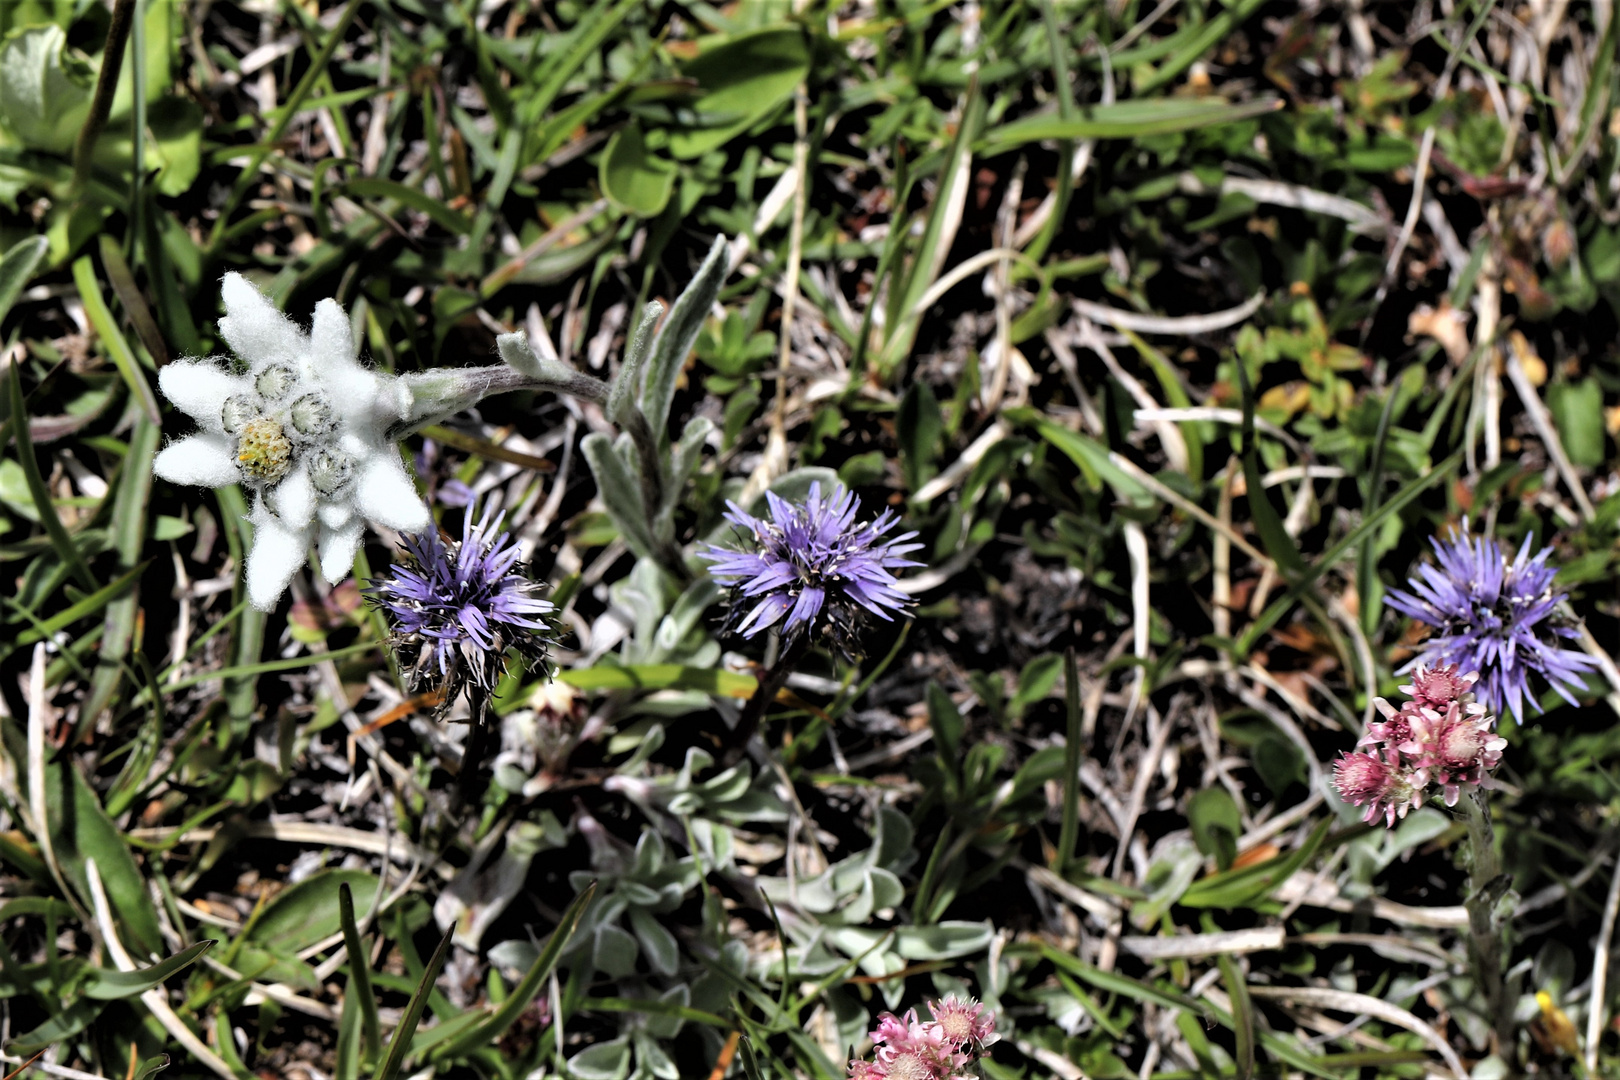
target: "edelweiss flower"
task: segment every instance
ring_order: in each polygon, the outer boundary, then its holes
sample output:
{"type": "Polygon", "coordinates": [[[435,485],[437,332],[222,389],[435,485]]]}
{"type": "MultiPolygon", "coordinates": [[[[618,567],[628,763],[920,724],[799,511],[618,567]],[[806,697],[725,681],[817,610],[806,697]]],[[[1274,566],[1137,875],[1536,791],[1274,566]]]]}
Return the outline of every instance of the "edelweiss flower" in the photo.
{"type": "Polygon", "coordinates": [[[245,568],[248,596],[256,608],[271,610],[307,557],[311,539],[318,539],[321,572],[329,581],[338,582],[350,572],[366,518],[405,533],[423,530],[431,519],[404,467],[388,428],[411,415],[412,393],[401,379],[364,367],[355,356],[348,317],[334,300],[322,300],[315,308],[312,330],[306,335],[239,274],[230,273],[221,286],[227,315],[219,321],[220,333],[247,370],[231,371],[221,358],[179,360],[162,369],[159,381],[165,396],[197,422],[200,431],[169,444],[154,460],[154,471],[169,482],[217,487],[239,482],[253,493],[254,543],[245,568]]]}
{"type": "Polygon", "coordinates": [[[1596,668],[1596,662],[1584,653],[1558,646],[1558,640],[1578,640],[1579,632],[1552,619],[1556,607],[1568,594],[1552,590],[1557,569],[1547,566],[1550,547],[1531,557],[1529,536],[1511,562],[1493,541],[1468,536],[1467,521],[1451,541],[1432,540],[1437,563],[1423,566],[1409,581],[1411,592],[1391,589],[1387,599],[1392,608],[1436,629],[1411,666],[1457,665],[1461,670],[1478,672],[1480,697],[1492,710],[1508,710],[1522,722],[1524,699],[1537,708],[1529,677],[1536,673],[1569,703],[1578,704],[1569,691],[1583,687],[1582,673],[1596,668]]]}

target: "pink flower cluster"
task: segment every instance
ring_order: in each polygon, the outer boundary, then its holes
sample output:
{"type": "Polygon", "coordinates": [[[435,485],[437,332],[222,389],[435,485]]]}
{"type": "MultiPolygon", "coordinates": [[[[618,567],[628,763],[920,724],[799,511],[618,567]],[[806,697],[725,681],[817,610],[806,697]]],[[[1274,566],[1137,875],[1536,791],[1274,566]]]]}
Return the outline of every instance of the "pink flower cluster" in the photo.
{"type": "Polygon", "coordinates": [[[849,1063],[850,1080],[974,1080],[966,1070],[1000,1037],[994,1033],[994,1013],[987,1013],[978,1001],[950,998],[927,1003],[934,1020],[920,1022],[915,1010],[908,1010],[903,1018],[886,1012],[879,1017],[878,1028],[869,1034],[876,1045],[873,1062],[855,1058],[849,1063]]]}
{"type": "Polygon", "coordinates": [[[1492,731],[1494,720],[1474,698],[1472,689],[1477,673],[1460,674],[1454,665],[1430,669],[1419,666],[1411,684],[1399,688],[1412,699],[1397,709],[1382,697],[1374,700],[1383,719],[1370,723],[1355,752],[1343,754],[1335,766],[1335,784],[1342,798],[1356,806],[1366,806],[1365,821],[1370,824],[1382,815],[1388,827],[1424,802],[1432,783],[1440,789],[1447,806],[1455,806],[1463,790],[1488,785],[1488,772],[1498,764],[1506,741],[1492,731]]]}

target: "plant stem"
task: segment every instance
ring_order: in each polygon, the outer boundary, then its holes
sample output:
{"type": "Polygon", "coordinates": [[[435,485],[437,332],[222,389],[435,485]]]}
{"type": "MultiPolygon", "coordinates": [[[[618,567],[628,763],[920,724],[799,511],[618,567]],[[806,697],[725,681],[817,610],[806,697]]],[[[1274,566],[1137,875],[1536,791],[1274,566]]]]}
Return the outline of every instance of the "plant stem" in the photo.
{"type": "Polygon", "coordinates": [[[1469,917],[1469,954],[1475,977],[1486,997],[1487,1011],[1498,1042],[1497,1052],[1507,1056],[1513,1048],[1513,1018],[1503,981],[1503,922],[1496,912],[1511,882],[1503,873],[1500,859],[1495,849],[1493,828],[1486,793],[1475,787],[1462,801],[1463,816],[1468,829],[1470,870],[1469,891],[1465,904],[1469,917]]]}
{"type": "Polygon", "coordinates": [[[469,684],[466,691],[470,711],[468,736],[464,744],[453,800],[455,811],[471,805],[475,810],[482,795],[482,786],[478,783],[479,768],[487,745],[488,695],[469,684]]]}
{"type": "Polygon", "coordinates": [[[760,678],[755,691],[748,701],[731,736],[731,745],[722,762],[722,767],[730,767],[746,752],[747,744],[758,729],[766,709],[784,686],[789,676],[808,651],[809,643],[808,634],[800,633],[784,648],[776,661],[760,678]]]}
{"type": "MultiPolygon", "coordinates": [[[[112,12],[100,71],[90,109],[75,143],[72,188],[76,193],[82,190],[90,170],[94,146],[107,120],[117,88],[125,49],[133,21],[135,0],[115,0],[112,12]]],[[[136,170],[144,164],[136,161],[136,170]]]]}

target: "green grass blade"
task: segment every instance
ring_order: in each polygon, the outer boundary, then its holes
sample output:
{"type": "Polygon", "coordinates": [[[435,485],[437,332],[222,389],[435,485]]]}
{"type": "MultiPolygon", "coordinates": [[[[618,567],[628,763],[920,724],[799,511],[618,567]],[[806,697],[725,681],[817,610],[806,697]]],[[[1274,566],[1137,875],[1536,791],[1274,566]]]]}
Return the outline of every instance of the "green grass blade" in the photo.
{"type": "Polygon", "coordinates": [[[454,927],[444,934],[427,964],[420,982],[391,1038],[386,1057],[373,1080],[395,1080],[402,1067],[439,973],[449,952],[454,932],[454,927]]]}
{"type": "Polygon", "coordinates": [[[1386,518],[1402,509],[1435,483],[1452,473],[1463,460],[1465,450],[1460,448],[1422,477],[1415,479],[1349,533],[1307,569],[1303,577],[1246,629],[1237,646],[1239,655],[1247,655],[1254,645],[1292,606],[1317,577],[1337,563],[1347,551],[1358,545],[1384,522],[1386,518]]]}
{"type": "Polygon", "coordinates": [[[44,236],[35,236],[23,240],[11,247],[0,261],[0,320],[4,319],[48,250],[50,241],[44,236]]]}
{"type": "Polygon", "coordinates": [[[90,256],[84,255],[75,260],[72,268],[73,278],[81,296],[87,318],[97,333],[120,375],[150,421],[155,425],[161,423],[159,405],[145,374],[108,308],[96,277],[90,256]]]}
{"type": "Polygon", "coordinates": [[[1082,750],[1081,741],[1082,712],[1079,693],[1079,676],[1077,658],[1071,647],[1064,655],[1066,730],[1061,826],[1054,871],[1062,878],[1073,854],[1078,837],[1079,783],[1082,750]]]}
{"type": "Polygon", "coordinates": [[[1244,363],[1240,359],[1236,365],[1242,396],[1241,458],[1251,518],[1266,550],[1287,578],[1295,579],[1304,571],[1304,563],[1297,546],[1271,504],[1263,484],[1255,439],[1254,416],[1254,395],[1244,363]]]}
{"type": "Polygon", "coordinates": [[[365,1060],[374,1060],[380,1049],[380,1032],[376,1001],[370,974],[370,960],[363,945],[355,918],[352,892],[348,882],[342,882],[339,891],[339,908],[345,947],[350,967],[349,984],[345,994],[354,996],[359,1011],[363,1037],[365,1060]]]}
{"type": "Polygon", "coordinates": [[[1133,100],[1129,101],[1080,106],[1074,118],[1065,120],[1060,116],[1041,116],[1005,123],[986,133],[977,148],[985,156],[994,156],[1014,150],[1031,143],[1049,140],[1126,139],[1175,133],[1238,122],[1276,112],[1284,106],[1280,99],[1264,98],[1233,104],[1221,99],[1174,99],[1133,100]]]}
{"type": "Polygon", "coordinates": [[[14,366],[5,381],[9,396],[9,414],[17,421],[10,425],[12,438],[16,445],[25,483],[40,519],[57,554],[83,588],[92,593],[99,587],[84,558],[58,516],[42,477],[34,451],[21,384],[20,369],[14,366]]]}
{"type": "Polygon", "coordinates": [[[490,1045],[497,1041],[518,1018],[539,992],[576,928],[580,918],[596,890],[596,882],[591,882],[574,900],[563,914],[546,945],[522,980],[507,998],[485,1022],[465,1032],[439,1049],[434,1060],[447,1061],[459,1057],[478,1047],[490,1045]]]}
{"type": "Polygon", "coordinates": [[[1255,1024],[1253,1008],[1244,976],[1230,955],[1223,953],[1218,955],[1218,963],[1231,1004],[1234,1021],[1236,1080],[1249,1080],[1253,1076],[1255,1063],[1255,1024]]]}

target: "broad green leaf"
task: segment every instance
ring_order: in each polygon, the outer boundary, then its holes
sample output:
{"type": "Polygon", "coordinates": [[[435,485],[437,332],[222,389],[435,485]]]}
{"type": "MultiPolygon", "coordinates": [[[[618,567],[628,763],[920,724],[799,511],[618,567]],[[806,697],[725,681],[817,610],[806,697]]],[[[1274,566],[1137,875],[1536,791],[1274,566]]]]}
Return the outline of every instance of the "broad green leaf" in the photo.
{"type": "Polygon", "coordinates": [[[67,37],[62,28],[53,24],[14,31],[0,47],[0,125],[23,146],[60,154],[70,150],[90,107],[96,68],[89,61],[67,49],[67,37]]]}
{"type": "Polygon", "coordinates": [[[1238,806],[1225,787],[1213,786],[1199,791],[1189,800],[1188,815],[1195,843],[1202,854],[1215,857],[1220,870],[1228,869],[1236,857],[1236,840],[1243,832],[1238,806]]]}
{"type": "Polygon", "coordinates": [[[717,148],[787,101],[810,70],[810,46],[799,27],[778,25],[732,37],[706,50],[686,67],[685,74],[697,80],[703,92],[692,107],[697,116],[697,125],[672,133],[670,148],[676,158],[691,159],[717,148]]]}
{"type": "Polygon", "coordinates": [[[85,868],[87,858],[94,858],[111,906],[120,923],[120,932],[131,955],[146,956],[158,953],[164,948],[157,918],[145,880],[120,833],[104,812],[96,794],[69,763],[59,762],[46,766],[46,782],[52,845],[64,876],[82,898],[90,896],[85,868]]]}
{"type": "Polygon", "coordinates": [[[1555,426],[1568,457],[1576,466],[1595,467],[1604,463],[1605,436],[1602,389],[1594,378],[1586,378],[1579,381],[1555,384],[1547,388],[1547,403],[1555,421],[1555,426]]]}
{"type": "Polygon", "coordinates": [[[599,182],[604,195],[623,210],[639,217],[655,217],[663,211],[672,193],[676,171],[674,165],[648,152],[640,126],[634,122],[614,134],[602,154],[599,165],[599,182]]]}
{"type": "Polygon", "coordinates": [[[364,870],[328,869],[321,871],[279,893],[265,906],[246,932],[245,940],[284,955],[291,955],[342,930],[340,891],[346,884],[351,890],[356,904],[366,910],[373,903],[378,885],[377,877],[364,870]]]}

